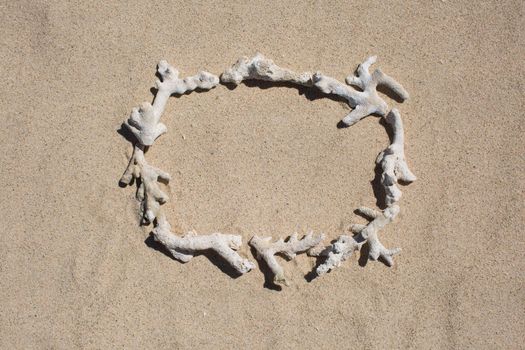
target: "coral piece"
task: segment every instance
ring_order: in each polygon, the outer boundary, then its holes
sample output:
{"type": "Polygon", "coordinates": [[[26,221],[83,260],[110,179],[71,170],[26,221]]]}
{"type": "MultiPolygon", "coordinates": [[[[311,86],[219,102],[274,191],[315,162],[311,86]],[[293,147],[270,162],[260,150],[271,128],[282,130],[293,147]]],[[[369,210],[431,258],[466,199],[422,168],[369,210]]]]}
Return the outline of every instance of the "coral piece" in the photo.
{"type": "Polygon", "coordinates": [[[255,235],[248,243],[256,250],[258,258],[262,258],[266,263],[274,275],[273,279],[274,283],[288,285],[283,269],[277,261],[275,255],[280,254],[284,255],[287,259],[292,259],[299,253],[305,252],[319,244],[324,239],[324,234],[314,235],[311,231],[300,240],[299,241],[296,234],[291,235],[288,241],[281,239],[275,242],[271,242],[271,237],[262,238],[255,235]]]}
{"type": "Polygon", "coordinates": [[[179,72],[165,61],[163,60],[159,62],[157,70],[162,79],[155,82],[155,86],[158,90],[153,103],[144,103],[138,108],[134,108],[129,118],[124,124],[134,135],[140,143],[145,146],[151,146],[157,137],[165,133],[167,129],[165,125],[159,121],[164,111],[169,97],[173,94],[181,94],[198,89],[209,90],[219,84],[219,78],[211,73],[202,71],[194,76],[181,79],[178,78],[179,72]]]}
{"type": "Polygon", "coordinates": [[[353,252],[361,249],[362,245],[367,241],[369,246],[369,258],[374,261],[380,258],[390,267],[393,263],[393,256],[401,251],[401,248],[389,249],[385,248],[379,240],[377,233],[388,224],[394,220],[400,209],[396,204],[381,212],[368,208],[364,207],[357,209],[361,214],[367,217],[372,221],[367,225],[352,225],[352,230],[356,235],[352,237],[345,235],[341,235],[336,242],[330,245],[321,251],[310,251],[308,255],[317,256],[326,256],[326,260],[316,268],[316,273],[320,276],[339,266],[352,255],[353,252]]]}
{"type": "Polygon", "coordinates": [[[223,83],[232,83],[236,85],[240,84],[244,80],[249,80],[251,79],[275,82],[290,82],[296,84],[307,86],[312,86],[312,74],[308,72],[302,73],[300,74],[284,68],[275,65],[273,61],[265,57],[258,52],[253,58],[243,57],[238,60],[234,65],[223,73],[220,78],[223,83]]]}
{"type": "Polygon", "coordinates": [[[123,123],[133,134],[141,145],[148,146],[152,145],[156,139],[167,131],[167,127],[163,123],[159,122],[160,116],[156,116],[153,107],[150,103],[145,102],[141,104],[141,106],[137,108],[133,108],[130,116],[128,120],[123,123]]]}
{"type": "Polygon", "coordinates": [[[132,156],[126,169],[119,182],[127,186],[135,179],[137,179],[137,190],[136,197],[140,204],[139,212],[142,223],[150,223],[158,216],[160,209],[160,205],[165,203],[169,197],[160,189],[158,182],[160,180],[167,182],[171,179],[169,174],[148,164],[145,159],[143,146],[135,145],[132,156]]]}
{"type": "Polygon", "coordinates": [[[381,116],[385,116],[388,110],[388,105],[377,93],[377,86],[382,85],[390,89],[402,100],[406,100],[409,96],[402,86],[393,79],[378,69],[371,74],[369,72],[369,68],[376,60],[377,56],[371,56],[357,68],[357,75],[351,75],[346,78],[346,82],[351,85],[355,85],[363,91],[359,91],[349,86],[345,85],[337,80],[326,76],[320,73],[316,73],[312,78],[315,86],[325,93],[338,95],[346,99],[353,109],[342,121],[345,125],[350,126],[367,116],[375,113],[381,116]]]}
{"type": "Polygon", "coordinates": [[[193,232],[188,233],[184,236],[180,237],[172,233],[170,225],[163,215],[157,217],[157,224],[153,231],[154,239],[165,246],[170,252],[174,258],[184,263],[192,259],[196,253],[208,250],[213,250],[229,263],[235,270],[241,274],[247,273],[256,266],[247,259],[243,259],[235,250],[239,249],[242,243],[242,236],[217,233],[206,235],[197,235],[193,232]]]}
{"type": "Polygon", "coordinates": [[[163,81],[156,79],[155,86],[158,90],[154,100],[153,107],[156,115],[160,116],[163,112],[170,96],[174,94],[180,95],[197,89],[206,90],[210,90],[219,84],[219,78],[214,74],[204,71],[200,71],[197,75],[181,79],[178,78],[179,74],[178,70],[171,66],[164,60],[160,60],[157,70],[163,81]]]}
{"type": "Polygon", "coordinates": [[[381,183],[384,188],[386,196],[385,203],[389,206],[398,202],[402,194],[397,185],[398,180],[408,183],[414,182],[417,178],[409,169],[405,160],[404,147],[404,135],[403,124],[398,110],[394,108],[387,116],[386,120],[393,129],[393,139],[391,145],[378,155],[376,162],[382,169],[381,179],[381,183]]]}

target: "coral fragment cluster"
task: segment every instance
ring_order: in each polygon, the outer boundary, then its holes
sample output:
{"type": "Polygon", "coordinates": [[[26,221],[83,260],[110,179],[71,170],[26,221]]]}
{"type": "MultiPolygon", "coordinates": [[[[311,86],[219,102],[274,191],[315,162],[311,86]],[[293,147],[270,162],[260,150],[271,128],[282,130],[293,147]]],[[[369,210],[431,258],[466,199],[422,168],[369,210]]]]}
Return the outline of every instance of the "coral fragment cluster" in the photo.
{"type": "Polygon", "coordinates": [[[170,96],[185,94],[197,89],[209,91],[221,83],[237,85],[246,80],[261,80],[270,82],[295,84],[317,90],[325,94],[333,94],[345,99],[352,110],[341,122],[348,127],[373,114],[382,117],[392,129],[393,135],[391,144],[377,156],[376,163],[381,172],[380,183],[384,191],[386,208],[381,211],[363,207],[358,209],[358,213],[370,220],[367,225],[353,224],[348,232],[344,232],[331,244],[323,245],[324,234],[309,233],[300,239],[295,233],[286,240],[280,239],[273,241],[272,237],[253,236],[249,242],[257,259],[264,261],[273,277],[272,283],[288,285],[289,281],[282,266],[278,262],[276,256],[280,255],[289,260],[302,253],[317,257],[320,262],[314,271],[317,276],[321,276],[339,266],[364,246],[368,244],[368,259],[382,261],[390,267],[393,263],[393,256],[401,252],[400,248],[388,249],[379,240],[378,233],[394,220],[400,211],[398,203],[401,197],[400,183],[408,184],[416,180],[416,176],[409,170],[405,157],[404,146],[404,131],[400,113],[396,108],[390,109],[378,92],[378,85],[387,88],[402,102],[409,97],[405,89],[395,80],[378,69],[370,73],[370,66],[376,62],[376,56],[371,56],[358,66],[357,73],[346,77],[346,84],[319,72],[312,73],[308,72],[298,73],[279,66],[261,54],[256,54],[253,58],[243,57],[219,76],[203,71],[193,76],[181,79],[177,70],[165,61],[160,61],[156,70],[161,78],[154,83],[157,92],[153,103],[144,103],[133,109],[124,125],[136,139],[130,161],[120,181],[123,185],[130,185],[134,180],[137,184],[136,198],[139,202],[139,213],[142,224],[153,224],[152,234],[155,240],[163,245],[175,259],[185,263],[202,252],[211,250],[220,256],[241,275],[255,268],[255,264],[238,254],[238,250],[242,244],[241,236],[219,233],[201,235],[191,232],[181,235],[174,233],[161,207],[168,201],[168,196],[162,189],[161,183],[169,183],[169,174],[147,163],[145,153],[158,137],[167,132],[167,128],[160,120],[170,96]]]}

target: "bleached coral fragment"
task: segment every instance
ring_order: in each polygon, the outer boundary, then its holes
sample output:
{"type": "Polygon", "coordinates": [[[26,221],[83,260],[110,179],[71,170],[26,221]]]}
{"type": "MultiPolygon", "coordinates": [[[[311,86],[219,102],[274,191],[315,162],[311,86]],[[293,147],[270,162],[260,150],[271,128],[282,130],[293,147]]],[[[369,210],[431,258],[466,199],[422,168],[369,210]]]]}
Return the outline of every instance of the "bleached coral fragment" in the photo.
{"type": "Polygon", "coordinates": [[[377,61],[377,56],[369,56],[363,63],[358,66],[357,74],[347,76],[346,81],[347,84],[356,86],[363,90],[375,90],[377,86],[382,85],[387,87],[399,97],[403,101],[409,98],[408,92],[397,82],[392,78],[384,73],[380,69],[376,69],[371,75],[369,71],[370,66],[377,61]]]}
{"type": "Polygon", "coordinates": [[[160,117],[164,111],[167,102],[170,96],[174,94],[180,95],[189,91],[193,91],[197,89],[210,90],[219,84],[219,78],[214,74],[204,71],[200,71],[195,76],[187,77],[183,79],[179,79],[179,71],[162,59],[158,64],[157,70],[162,79],[161,80],[156,79],[155,86],[158,90],[153,105],[155,115],[160,117]]]}
{"type": "Polygon", "coordinates": [[[255,236],[249,241],[249,245],[253,247],[257,253],[257,256],[265,261],[274,276],[273,281],[277,284],[281,284],[288,285],[283,269],[279,264],[275,256],[277,254],[283,255],[288,259],[293,259],[296,255],[296,254],[305,252],[315,247],[323,240],[324,236],[323,234],[314,235],[313,232],[309,232],[299,241],[297,234],[292,234],[287,242],[281,239],[275,242],[271,242],[272,238],[255,236]]]}
{"type": "Polygon", "coordinates": [[[151,146],[156,139],[167,131],[166,127],[160,120],[168,100],[172,94],[181,94],[194,90],[198,88],[208,90],[219,84],[219,78],[211,73],[201,71],[197,75],[181,79],[178,78],[179,72],[164,60],[159,62],[157,71],[163,80],[156,80],[155,85],[158,90],[153,104],[148,103],[144,103],[138,108],[134,108],[129,118],[124,124],[133,134],[142,145],[147,146],[151,146]]]}
{"type": "Polygon", "coordinates": [[[235,270],[241,274],[247,273],[256,266],[250,261],[241,257],[235,250],[239,249],[242,243],[242,236],[217,233],[206,235],[197,235],[192,231],[181,237],[172,233],[170,225],[164,217],[160,216],[157,220],[157,224],[153,231],[154,239],[165,246],[170,252],[174,258],[184,263],[192,259],[196,253],[208,250],[213,250],[231,265],[235,270]]]}
{"type": "Polygon", "coordinates": [[[358,242],[358,237],[353,237],[346,235],[340,235],[336,241],[324,249],[323,250],[311,251],[307,253],[311,256],[318,256],[326,258],[323,263],[317,267],[316,274],[320,276],[339,266],[351,256],[356,251],[360,249],[364,241],[358,242]]]}
{"type": "Polygon", "coordinates": [[[367,217],[371,220],[368,225],[353,225],[352,230],[356,235],[352,237],[345,235],[341,235],[336,242],[330,245],[320,252],[311,252],[310,255],[326,257],[323,263],[317,267],[316,272],[318,276],[322,275],[339,266],[352,255],[353,252],[360,250],[363,244],[368,242],[369,248],[369,259],[374,260],[382,258],[389,267],[393,264],[393,256],[401,251],[401,248],[389,249],[385,248],[379,240],[377,233],[392,221],[399,214],[399,208],[396,204],[381,212],[368,208],[364,207],[357,209],[361,214],[367,217]]]}
{"type": "Polygon", "coordinates": [[[139,108],[133,108],[132,112],[128,120],[124,124],[133,134],[141,145],[148,146],[152,145],[156,139],[167,131],[166,127],[163,123],[159,122],[160,116],[155,115],[153,107],[150,103],[145,102],[139,108]]]}
{"type": "Polygon", "coordinates": [[[409,97],[408,92],[398,83],[393,79],[378,69],[371,74],[369,72],[369,68],[376,60],[377,56],[371,56],[357,68],[357,75],[346,77],[346,83],[359,87],[362,91],[359,91],[334,79],[319,73],[313,75],[314,86],[318,88],[323,92],[327,94],[334,94],[343,97],[353,109],[342,121],[345,125],[350,126],[367,116],[373,114],[377,114],[381,116],[386,116],[388,109],[388,104],[377,94],[377,86],[382,85],[393,91],[402,101],[409,97]]]}
{"type": "Polygon", "coordinates": [[[125,171],[120,180],[121,184],[129,185],[134,179],[139,180],[137,190],[136,197],[140,204],[139,214],[143,223],[150,223],[158,216],[160,209],[160,205],[165,203],[169,198],[160,188],[158,182],[160,180],[167,182],[171,179],[169,174],[159,169],[148,164],[145,160],[143,146],[135,144],[133,154],[125,171]]]}
{"type": "Polygon", "coordinates": [[[402,194],[397,185],[399,180],[407,183],[411,183],[417,179],[415,175],[410,171],[405,160],[404,147],[404,134],[403,125],[399,111],[395,108],[386,116],[386,121],[393,129],[393,139],[391,144],[377,156],[376,163],[382,168],[381,183],[384,188],[386,196],[385,203],[389,206],[399,201],[402,194]]]}
{"type": "Polygon", "coordinates": [[[223,72],[220,78],[223,83],[232,83],[236,85],[240,84],[244,80],[249,80],[251,79],[275,82],[287,82],[307,86],[312,86],[312,74],[308,72],[302,73],[297,73],[288,69],[282,68],[276,65],[272,60],[265,57],[262,54],[258,53],[253,58],[244,57],[240,58],[232,67],[223,72]]]}

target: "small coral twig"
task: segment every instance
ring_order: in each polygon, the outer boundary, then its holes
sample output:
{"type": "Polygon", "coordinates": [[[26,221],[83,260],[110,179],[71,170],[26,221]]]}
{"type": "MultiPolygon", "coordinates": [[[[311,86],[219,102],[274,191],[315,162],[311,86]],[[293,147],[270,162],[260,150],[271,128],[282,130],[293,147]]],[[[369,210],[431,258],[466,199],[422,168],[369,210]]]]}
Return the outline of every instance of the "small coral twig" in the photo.
{"type": "Polygon", "coordinates": [[[389,267],[393,264],[392,256],[400,252],[401,248],[390,249],[386,249],[378,239],[377,233],[395,218],[399,212],[399,207],[395,205],[380,212],[364,207],[358,209],[360,213],[372,220],[368,225],[352,225],[352,231],[357,235],[353,237],[346,235],[340,236],[336,242],[326,248],[322,251],[312,251],[308,254],[315,256],[326,256],[326,260],[316,268],[317,275],[322,275],[340,265],[351,256],[354,251],[360,250],[364,243],[368,241],[369,249],[369,258],[374,261],[381,257],[389,267]]]}
{"type": "Polygon", "coordinates": [[[385,190],[386,196],[386,204],[389,206],[399,201],[402,194],[397,185],[398,180],[408,183],[414,182],[417,178],[409,169],[406,162],[404,152],[404,137],[403,124],[398,110],[394,108],[387,116],[386,121],[393,127],[393,139],[391,145],[378,155],[376,162],[382,169],[381,182],[385,190]]]}
{"type": "Polygon", "coordinates": [[[157,224],[153,231],[154,239],[165,246],[170,252],[175,259],[185,263],[192,259],[196,253],[207,250],[213,250],[228,262],[237,271],[242,274],[246,273],[255,268],[255,265],[247,259],[243,259],[235,250],[239,249],[242,243],[242,236],[216,233],[208,235],[196,235],[193,231],[181,237],[176,235],[171,232],[171,228],[167,220],[162,215],[157,218],[157,224]]]}
{"type": "Polygon", "coordinates": [[[323,240],[324,234],[314,235],[311,231],[300,240],[299,241],[296,234],[292,235],[286,243],[282,238],[272,244],[271,237],[260,238],[262,237],[254,236],[248,243],[256,250],[258,257],[264,260],[274,275],[273,283],[289,285],[288,284],[285,277],[284,271],[275,258],[275,254],[281,254],[289,259],[293,259],[296,255],[296,254],[304,252],[318,245],[323,240]]]}
{"type": "Polygon", "coordinates": [[[165,61],[159,61],[158,68],[158,72],[162,78],[162,81],[156,80],[155,85],[158,90],[153,104],[148,103],[144,103],[138,108],[134,108],[129,119],[125,122],[125,126],[131,131],[142,145],[148,146],[152,145],[156,138],[168,131],[166,127],[160,120],[170,95],[175,94],[182,94],[188,91],[192,91],[198,88],[208,90],[219,84],[219,78],[211,73],[205,72],[199,72],[197,75],[183,79],[178,78],[179,72],[165,61]]]}
{"type": "Polygon", "coordinates": [[[132,156],[126,169],[120,180],[121,184],[129,185],[135,179],[141,179],[138,185],[136,197],[140,202],[140,215],[143,223],[147,223],[151,222],[158,216],[160,209],[160,205],[165,203],[169,197],[165,193],[160,190],[158,183],[159,179],[167,182],[171,179],[169,174],[159,169],[149,165],[146,161],[144,155],[144,146],[135,145],[132,156]]]}
{"type": "Polygon", "coordinates": [[[378,69],[371,74],[369,72],[369,68],[376,60],[377,56],[371,56],[359,66],[357,71],[358,75],[354,76],[349,76],[345,79],[347,83],[358,87],[363,91],[359,91],[349,86],[345,85],[337,80],[323,75],[319,73],[314,74],[313,79],[314,85],[323,92],[329,94],[335,94],[345,98],[353,109],[342,121],[345,125],[350,126],[367,116],[375,113],[381,116],[385,116],[388,110],[388,106],[384,100],[379,96],[376,89],[378,85],[383,85],[390,89],[403,100],[407,99],[409,96],[402,86],[393,79],[378,69]]]}
{"type": "Polygon", "coordinates": [[[221,81],[225,83],[233,83],[236,85],[240,84],[243,80],[248,80],[252,79],[276,82],[289,82],[301,85],[312,86],[312,74],[308,72],[302,73],[300,74],[284,68],[275,65],[273,61],[265,57],[258,52],[253,58],[243,57],[238,60],[233,66],[225,71],[221,76],[221,81]]]}
{"type": "Polygon", "coordinates": [[[161,116],[167,103],[167,101],[172,94],[180,95],[189,91],[193,91],[197,89],[210,90],[219,84],[219,78],[214,74],[204,71],[200,71],[197,75],[181,79],[178,78],[179,73],[177,69],[168,64],[165,60],[159,62],[157,70],[163,81],[156,79],[155,86],[158,90],[153,105],[156,115],[161,116]]]}

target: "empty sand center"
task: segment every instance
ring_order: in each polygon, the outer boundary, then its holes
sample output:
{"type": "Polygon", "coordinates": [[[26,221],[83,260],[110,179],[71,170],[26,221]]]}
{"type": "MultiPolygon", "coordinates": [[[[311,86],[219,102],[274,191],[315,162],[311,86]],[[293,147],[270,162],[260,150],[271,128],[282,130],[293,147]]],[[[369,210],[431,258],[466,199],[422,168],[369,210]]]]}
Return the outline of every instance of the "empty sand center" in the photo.
{"type": "Polygon", "coordinates": [[[370,181],[374,178],[375,156],[389,142],[384,126],[379,125],[377,118],[371,117],[350,129],[337,129],[337,122],[348,112],[349,106],[319,94],[313,95],[307,90],[263,83],[259,85],[242,85],[232,90],[221,84],[212,91],[171,98],[162,120],[170,131],[158,139],[147,155],[151,163],[169,172],[173,178],[169,186],[170,200],[164,207],[174,229],[182,232],[193,229],[200,233],[219,231],[240,234],[247,240],[255,233],[283,237],[296,231],[303,233],[310,229],[335,237],[351,221],[353,210],[364,202],[373,206],[375,199],[370,181]],[[355,137],[367,137],[368,147],[358,147],[355,137]]]}

